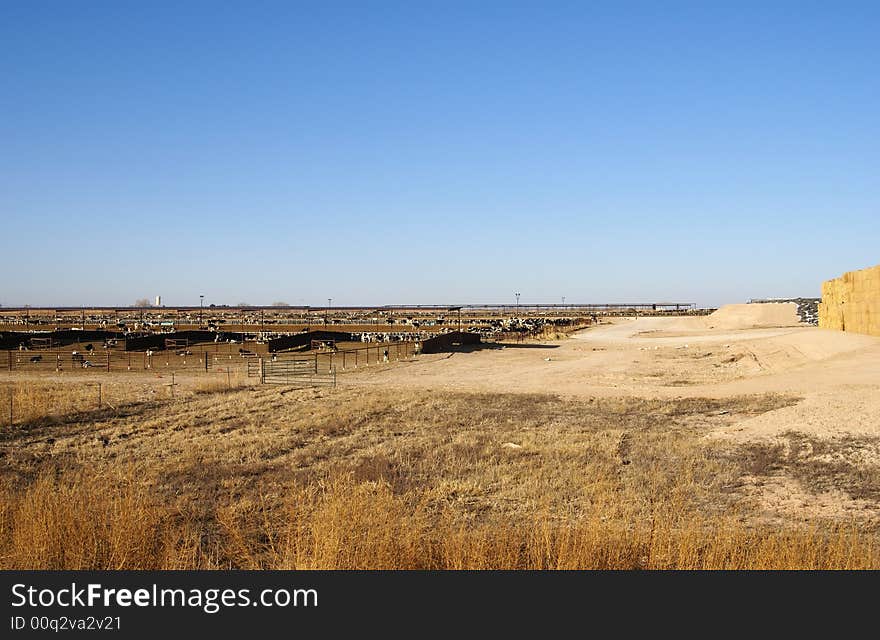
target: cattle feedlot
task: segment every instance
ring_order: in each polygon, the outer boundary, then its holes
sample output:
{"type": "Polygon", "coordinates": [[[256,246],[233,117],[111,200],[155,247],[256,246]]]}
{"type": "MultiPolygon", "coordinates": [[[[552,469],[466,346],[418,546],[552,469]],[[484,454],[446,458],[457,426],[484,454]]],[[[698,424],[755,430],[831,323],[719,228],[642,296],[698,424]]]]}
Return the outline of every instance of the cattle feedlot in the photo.
{"type": "Polygon", "coordinates": [[[819,328],[804,322],[795,302],[759,302],[700,311],[688,305],[438,308],[387,311],[323,309],[268,325],[266,311],[233,309],[202,314],[201,324],[161,324],[198,310],[94,310],[66,315],[53,310],[5,311],[0,370],[4,415],[2,438],[2,563],[5,568],[445,568],[876,568],[880,562],[876,533],[880,515],[880,434],[877,429],[880,338],[819,328]]]}

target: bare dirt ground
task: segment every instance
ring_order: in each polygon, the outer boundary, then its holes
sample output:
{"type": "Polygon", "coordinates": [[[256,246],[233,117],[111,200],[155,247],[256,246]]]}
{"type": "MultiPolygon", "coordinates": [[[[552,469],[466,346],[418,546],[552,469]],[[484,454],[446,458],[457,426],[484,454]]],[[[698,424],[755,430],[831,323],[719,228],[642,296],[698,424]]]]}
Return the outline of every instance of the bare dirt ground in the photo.
{"type": "Polygon", "coordinates": [[[539,344],[497,346],[464,353],[424,356],[416,363],[345,379],[348,384],[414,387],[441,390],[518,393],[555,393],[569,399],[626,396],[649,399],[709,398],[716,399],[773,393],[798,397],[798,402],[756,416],[716,426],[703,437],[762,450],[769,460],[756,476],[745,479],[742,489],[761,503],[770,517],[879,517],[880,505],[871,480],[871,490],[848,487],[844,467],[855,476],[874,478],[880,469],[880,339],[799,325],[792,310],[771,309],[756,316],[743,307],[781,307],[787,305],[737,305],[707,317],[622,319],[581,331],[570,339],[539,344]]]}
{"type": "MultiPolygon", "coordinates": [[[[469,352],[423,356],[416,362],[367,376],[345,378],[351,384],[405,385],[426,388],[514,392],[551,392],[574,397],[633,395],[641,397],[716,397],[765,392],[792,392],[810,396],[823,393],[846,393],[860,388],[876,389],[880,383],[880,339],[808,327],[794,327],[770,329],[710,330],[696,324],[692,334],[681,331],[682,320],[701,320],[697,318],[642,318],[621,320],[582,331],[567,340],[535,344],[492,345],[469,352]],[[676,325],[676,337],[656,334],[676,325]]],[[[846,415],[841,429],[849,429],[846,415]]]]}

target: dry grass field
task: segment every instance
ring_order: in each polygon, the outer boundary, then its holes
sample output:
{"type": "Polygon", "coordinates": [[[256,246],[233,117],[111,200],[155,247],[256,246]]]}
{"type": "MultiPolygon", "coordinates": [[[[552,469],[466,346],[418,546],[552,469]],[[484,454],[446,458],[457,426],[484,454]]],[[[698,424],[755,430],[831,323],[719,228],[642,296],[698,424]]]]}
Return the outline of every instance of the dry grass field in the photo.
{"type": "Polygon", "coordinates": [[[806,347],[802,336],[825,339],[819,329],[745,330],[737,336],[692,330],[701,351],[678,348],[680,327],[659,325],[657,337],[611,325],[568,340],[438,356],[343,374],[338,389],[297,389],[181,374],[173,399],[164,380],[144,374],[4,375],[0,391],[14,389],[20,420],[0,433],[0,568],[209,568],[569,569],[880,568],[880,437],[876,423],[877,381],[866,364],[860,384],[835,374],[837,388],[813,370],[848,369],[873,357],[874,343],[806,347]],[[725,343],[733,352],[756,354],[757,364],[708,375],[726,364],[725,343]],[[829,430],[823,426],[834,408],[850,411],[829,430]],[[94,403],[94,381],[103,381],[104,405],[94,403]],[[652,378],[644,374],[659,367],[674,373],[652,378]],[[779,347],[796,344],[801,360],[779,347]]]}
{"type": "MultiPolygon", "coordinates": [[[[548,395],[435,392],[394,389],[299,390],[250,388],[196,393],[180,399],[134,401],[117,407],[32,422],[4,434],[0,550],[5,568],[624,568],[877,567],[880,563],[875,531],[837,520],[781,524],[766,518],[750,492],[750,478],[769,476],[781,467],[810,484],[825,481],[813,465],[792,464],[778,448],[731,445],[702,437],[712,429],[793,404],[797,398],[775,395],[667,401],[617,397],[580,401],[548,395]]],[[[880,478],[861,477],[839,464],[835,482],[846,491],[875,501],[880,478]]]]}

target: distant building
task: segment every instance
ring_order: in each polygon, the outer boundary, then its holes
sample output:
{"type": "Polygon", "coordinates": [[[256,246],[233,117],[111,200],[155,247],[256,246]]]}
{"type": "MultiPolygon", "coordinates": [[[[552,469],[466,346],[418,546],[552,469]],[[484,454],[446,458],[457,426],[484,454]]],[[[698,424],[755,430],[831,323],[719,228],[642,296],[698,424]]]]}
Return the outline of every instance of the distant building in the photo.
{"type": "Polygon", "coordinates": [[[161,296],[159,295],[157,295],[155,299],[155,305],[156,307],[160,307],[161,305],[161,296]]]}

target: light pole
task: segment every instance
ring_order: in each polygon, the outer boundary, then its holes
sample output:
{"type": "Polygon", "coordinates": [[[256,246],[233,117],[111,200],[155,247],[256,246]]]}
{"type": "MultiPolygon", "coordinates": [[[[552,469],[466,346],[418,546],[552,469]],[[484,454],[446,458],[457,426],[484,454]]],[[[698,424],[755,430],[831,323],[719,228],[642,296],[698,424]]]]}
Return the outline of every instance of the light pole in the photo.
{"type": "Polygon", "coordinates": [[[200,295],[200,307],[199,324],[199,328],[201,328],[203,321],[203,307],[204,295],[200,295]]]}
{"type": "Polygon", "coordinates": [[[456,311],[458,316],[458,333],[461,333],[462,329],[462,319],[461,315],[462,311],[462,306],[456,307],[449,307],[447,311],[456,311]]]}
{"type": "Polygon", "coordinates": [[[324,324],[328,326],[328,322],[330,309],[332,302],[332,298],[328,298],[328,304],[327,309],[325,313],[325,319],[324,324]]]}
{"type": "Polygon", "coordinates": [[[515,292],[516,302],[516,311],[518,315],[519,301],[521,293],[519,292],[515,292]]]}

